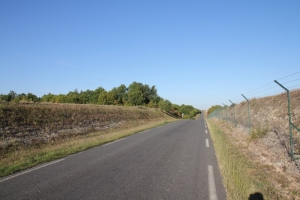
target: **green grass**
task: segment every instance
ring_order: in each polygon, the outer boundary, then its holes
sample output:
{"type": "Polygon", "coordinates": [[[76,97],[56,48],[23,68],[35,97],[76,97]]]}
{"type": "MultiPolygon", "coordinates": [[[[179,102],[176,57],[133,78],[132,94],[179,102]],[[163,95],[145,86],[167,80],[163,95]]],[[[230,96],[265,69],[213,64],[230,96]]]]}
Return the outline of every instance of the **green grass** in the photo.
{"type": "Polygon", "coordinates": [[[250,137],[252,139],[258,139],[264,137],[268,132],[268,128],[262,127],[256,127],[258,128],[254,128],[251,130],[250,137]]]}
{"type": "Polygon", "coordinates": [[[212,120],[207,120],[207,122],[214,145],[219,164],[220,169],[227,192],[228,199],[236,200],[247,199],[249,198],[249,195],[258,192],[264,195],[264,199],[277,199],[279,198],[274,189],[268,181],[266,171],[268,170],[266,166],[261,166],[253,162],[242,153],[239,147],[235,146],[232,142],[233,138],[229,138],[219,126],[212,120]]]}
{"type": "Polygon", "coordinates": [[[0,161],[0,177],[6,176],[19,171],[35,166],[39,164],[47,162],[67,156],[82,151],[111,142],[130,135],[149,129],[166,124],[177,120],[173,119],[164,119],[164,121],[161,120],[151,121],[142,125],[132,124],[132,127],[128,127],[125,129],[119,130],[117,131],[111,130],[111,132],[105,134],[96,132],[89,135],[70,138],[56,142],[55,144],[49,144],[42,146],[38,148],[21,149],[4,155],[0,161]]]}

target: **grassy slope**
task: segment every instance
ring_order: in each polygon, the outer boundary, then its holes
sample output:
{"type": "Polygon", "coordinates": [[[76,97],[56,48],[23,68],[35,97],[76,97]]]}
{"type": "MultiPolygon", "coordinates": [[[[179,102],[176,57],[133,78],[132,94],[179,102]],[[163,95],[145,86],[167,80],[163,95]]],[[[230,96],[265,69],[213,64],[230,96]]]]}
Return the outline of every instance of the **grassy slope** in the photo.
{"type": "MultiPolygon", "coordinates": [[[[288,104],[286,92],[278,95],[261,98],[254,98],[250,100],[251,124],[251,129],[253,130],[257,129],[262,130],[272,131],[278,133],[287,144],[289,144],[289,134],[288,111],[288,104]]],[[[237,124],[248,128],[248,105],[246,101],[239,103],[233,107],[229,107],[225,112],[225,109],[222,115],[225,120],[225,116],[227,115],[233,123],[235,117],[237,124]]],[[[290,102],[292,118],[292,122],[298,127],[300,127],[300,90],[294,90],[290,92],[290,102]]],[[[300,133],[295,130],[293,132],[295,145],[295,151],[300,153],[300,133]]]]}
{"type": "Polygon", "coordinates": [[[214,143],[214,146],[217,156],[224,183],[227,190],[228,198],[233,200],[248,199],[251,194],[258,193],[262,194],[264,197],[264,199],[285,199],[280,197],[280,192],[275,190],[272,186],[271,182],[268,178],[268,167],[254,162],[252,159],[241,151],[241,147],[237,146],[233,142],[235,139],[228,136],[227,131],[232,131],[232,130],[224,128],[226,125],[221,123],[221,125],[212,119],[209,120],[207,120],[211,136],[214,143]]]}
{"type": "Polygon", "coordinates": [[[259,161],[259,158],[255,157],[246,144],[246,141],[239,140],[244,137],[239,136],[242,132],[239,132],[223,121],[219,121],[214,119],[207,120],[211,136],[214,143],[214,147],[216,152],[224,184],[227,189],[228,199],[248,199],[250,194],[256,193],[258,192],[264,196],[264,199],[300,199],[300,193],[296,186],[298,179],[291,177],[287,177],[287,174],[281,173],[272,166],[264,162],[259,161]]]}
{"type": "Polygon", "coordinates": [[[2,105],[0,116],[1,122],[1,144],[0,177],[46,162],[56,159],[119,139],[135,133],[161,125],[176,120],[154,109],[105,106],[81,105],[67,105],[63,104],[51,105],[26,105],[16,104],[14,105],[2,105]],[[31,135],[28,129],[34,133],[31,135]],[[23,134],[12,134],[17,132],[23,134]],[[37,122],[41,124],[38,127],[37,122]],[[60,126],[56,126],[59,122],[60,126]],[[65,131],[61,131],[58,127],[65,131]]]}

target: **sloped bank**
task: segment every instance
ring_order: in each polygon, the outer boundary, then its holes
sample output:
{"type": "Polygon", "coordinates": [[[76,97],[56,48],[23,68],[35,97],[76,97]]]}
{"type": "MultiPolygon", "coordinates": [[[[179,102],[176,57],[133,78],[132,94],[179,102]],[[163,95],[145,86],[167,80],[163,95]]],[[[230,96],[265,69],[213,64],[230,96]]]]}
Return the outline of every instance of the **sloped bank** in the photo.
{"type": "MultiPolygon", "coordinates": [[[[299,167],[300,160],[291,161],[290,152],[290,145],[289,122],[287,97],[286,92],[282,94],[263,98],[254,98],[250,100],[250,119],[251,129],[249,135],[248,122],[248,105],[245,101],[214,113],[214,117],[208,116],[215,119],[210,119],[207,121],[219,128],[228,139],[228,143],[235,146],[235,150],[238,154],[242,154],[245,159],[245,168],[249,169],[250,177],[245,179],[255,178],[249,184],[257,185],[256,189],[266,195],[271,199],[300,199],[299,186],[300,174],[299,167]],[[279,197],[271,198],[273,191],[275,191],[279,197]],[[256,184],[256,180],[267,181],[262,184],[256,184]]],[[[295,90],[290,92],[291,98],[291,105],[292,121],[296,126],[300,127],[300,90],[295,90]]],[[[300,133],[295,130],[293,132],[295,158],[300,156],[300,133]]],[[[227,174],[228,183],[232,184],[232,179],[233,173],[227,174]]],[[[231,171],[230,165],[225,164],[225,170],[231,171]]],[[[232,193],[237,192],[236,187],[232,186],[232,193]]],[[[242,169],[241,178],[247,175],[242,169]]],[[[219,159],[224,161],[224,155],[219,159]]],[[[220,135],[216,134],[216,138],[219,139],[220,135]]],[[[224,147],[230,146],[225,143],[224,147]]],[[[229,162],[232,163],[240,163],[238,162],[229,162]]],[[[242,199],[240,198],[231,198],[234,199],[242,199]]],[[[222,152],[227,150],[222,149],[222,152]]],[[[237,153],[231,153],[234,155],[237,153]]]]}
{"type": "Polygon", "coordinates": [[[286,151],[284,151],[271,133],[268,133],[264,138],[260,138],[251,139],[249,135],[244,133],[242,129],[236,129],[232,126],[224,121],[219,121],[216,119],[208,119],[207,121],[219,163],[221,173],[223,177],[224,184],[227,189],[229,199],[247,199],[249,195],[259,192],[264,196],[264,199],[287,199],[296,200],[300,199],[299,186],[300,188],[300,175],[293,162],[285,158],[286,151]],[[280,158],[282,164],[280,165],[275,161],[280,158]]]}
{"type": "MultiPolygon", "coordinates": [[[[286,92],[278,95],[261,98],[254,98],[250,100],[250,122],[251,132],[253,137],[263,137],[268,133],[274,134],[274,140],[277,140],[287,152],[285,156],[289,157],[289,152],[291,151],[290,146],[289,118],[288,113],[288,104],[286,92]]],[[[244,129],[244,133],[248,133],[248,105],[246,101],[240,103],[222,110],[214,117],[222,119],[226,121],[231,121],[233,126],[235,121],[238,128],[244,129]]],[[[300,128],[300,90],[295,90],[290,92],[291,100],[291,109],[292,119],[293,124],[300,128]]],[[[293,129],[293,141],[295,156],[300,158],[300,133],[293,129]]],[[[294,162],[300,167],[300,160],[294,162]]]]}
{"type": "Polygon", "coordinates": [[[121,138],[134,133],[176,120],[156,109],[141,107],[106,106],[88,105],[61,104],[0,104],[0,176],[4,176],[38,164],[56,159],[121,138]]]}
{"type": "Polygon", "coordinates": [[[64,137],[72,137],[76,135],[85,135],[95,131],[105,132],[109,129],[117,129],[127,124],[136,123],[140,121],[156,119],[165,117],[165,115],[155,109],[132,107],[110,106],[84,105],[72,104],[0,104],[0,150],[8,150],[14,146],[30,146],[42,143],[48,143],[49,141],[64,137]]]}

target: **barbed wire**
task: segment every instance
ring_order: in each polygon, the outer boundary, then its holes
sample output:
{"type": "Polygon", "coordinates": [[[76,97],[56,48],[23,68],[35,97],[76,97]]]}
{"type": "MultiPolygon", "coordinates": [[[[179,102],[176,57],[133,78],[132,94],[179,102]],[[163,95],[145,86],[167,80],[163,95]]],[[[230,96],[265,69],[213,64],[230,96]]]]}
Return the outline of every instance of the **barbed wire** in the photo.
{"type": "Polygon", "coordinates": [[[300,87],[300,84],[297,85],[289,87],[289,89],[292,88],[300,87]]]}
{"type": "Polygon", "coordinates": [[[277,87],[279,86],[274,86],[269,88],[268,88],[260,91],[252,94],[252,95],[260,93],[277,87]]]}
{"type": "MultiPolygon", "coordinates": [[[[244,93],[243,94],[245,95],[250,99],[255,97],[255,95],[261,93],[278,87],[277,85],[275,86],[270,87],[265,89],[264,88],[272,84],[274,84],[274,82],[273,81],[257,88],[244,93]]],[[[277,90],[275,91],[266,93],[259,96],[258,98],[267,96],[268,95],[276,94],[281,92],[283,90],[277,90]]],[[[285,79],[293,76],[297,74],[300,74],[300,71],[293,73],[278,79],[276,79],[277,81],[285,79]]],[[[299,80],[300,80],[300,78],[295,78],[297,79],[290,80],[283,83],[281,84],[287,84],[295,82],[299,80]]],[[[241,102],[243,99],[241,95],[239,95],[235,97],[230,99],[231,100],[235,100],[235,102],[238,98],[241,102]]],[[[300,86],[300,84],[296,84],[298,85],[291,86],[287,86],[287,88],[292,89],[292,88],[296,88],[300,86]]]]}
{"type": "Polygon", "coordinates": [[[248,94],[255,91],[265,87],[273,83],[274,82],[271,82],[267,84],[258,88],[245,93],[242,94],[248,94]]]}
{"type": "Polygon", "coordinates": [[[273,92],[272,92],[264,94],[264,95],[257,97],[259,98],[266,97],[268,94],[268,96],[271,95],[282,93],[285,91],[281,90],[278,90],[273,92]]]}
{"type": "Polygon", "coordinates": [[[299,74],[300,72],[299,70],[299,72],[295,72],[295,73],[289,75],[282,78],[276,80],[281,80],[294,75],[297,74],[299,74]]]}
{"type": "Polygon", "coordinates": [[[295,81],[300,80],[300,78],[296,79],[294,79],[294,80],[283,83],[281,84],[285,84],[290,83],[295,81]]]}

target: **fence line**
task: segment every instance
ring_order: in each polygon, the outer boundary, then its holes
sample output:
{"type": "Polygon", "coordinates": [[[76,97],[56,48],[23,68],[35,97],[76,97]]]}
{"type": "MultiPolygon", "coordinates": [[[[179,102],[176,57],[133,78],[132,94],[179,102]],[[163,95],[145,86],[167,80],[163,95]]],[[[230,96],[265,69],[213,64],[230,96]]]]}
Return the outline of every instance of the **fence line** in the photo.
{"type": "MultiPolygon", "coordinates": [[[[291,104],[292,102],[289,88],[297,88],[300,84],[292,86],[288,85],[291,83],[295,84],[300,78],[296,78],[291,80],[288,80],[282,84],[277,81],[272,82],[243,94],[241,96],[246,100],[247,104],[247,109],[244,100],[238,105],[239,109],[238,113],[236,108],[234,108],[238,106],[230,100],[229,100],[232,105],[228,106],[223,103],[224,106],[216,110],[211,113],[209,113],[208,118],[212,118],[214,117],[224,121],[232,122],[236,128],[239,124],[239,126],[248,127],[248,133],[251,134],[251,128],[257,128],[264,127],[269,128],[271,123],[268,117],[271,113],[264,113],[261,108],[255,110],[255,105],[257,101],[255,97],[251,99],[245,96],[244,94],[247,94],[247,96],[256,94],[264,92],[274,88],[278,89],[279,86],[286,91],[287,97],[287,101],[280,103],[278,99],[283,98],[282,94],[277,95],[276,97],[269,96],[270,101],[273,100],[276,105],[282,105],[287,103],[287,109],[286,111],[277,111],[278,113],[279,119],[275,119],[278,117],[273,116],[272,126],[274,131],[277,130],[283,131],[287,128],[284,124],[283,128],[279,122],[280,121],[286,121],[285,113],[287,111],[288,115],[289,143],[289,155],[293,161],[300,160],[300,129],[293,121],[293,119],[298,120],[297,122],[300,124],[300,117],[298,118],[295,117],[296,114],[300,115],[300,104],[296,101],[300,101],[300,90],[295,90],[296,92],[295,96],[296,98],[293,102],[295,111],[292,111],[291,104]],[[268,86],[274,82],[278,85],[270,87],[265,89],[266,86],[268,86]],[[246,112],[248,117],[244,118],[246,112]],[[252,122],[251,115],[254,121],[252,122]],[[276,98],[278,96],[277,100],[278,102],[276,102],[276,98]],[[298,149],[294,150],[296,146],[298,149]],[[255,127],[254,120],[256,124],[255,127]]],[[[267,103],[264,107],[271,107],[266,110],[275,113],[274,108],[267,103]]],[[[300,72],[297,72],[290,75],[284,77],[276,80],[282,80],[297,74],[300,74],[300,72]]],[[[276,94],[277,93],[283,90],[276,90],[276,94]]],[[[233,98],[236,99],[237,97],[233,98]]]]}

